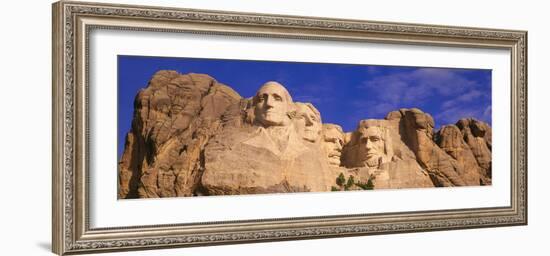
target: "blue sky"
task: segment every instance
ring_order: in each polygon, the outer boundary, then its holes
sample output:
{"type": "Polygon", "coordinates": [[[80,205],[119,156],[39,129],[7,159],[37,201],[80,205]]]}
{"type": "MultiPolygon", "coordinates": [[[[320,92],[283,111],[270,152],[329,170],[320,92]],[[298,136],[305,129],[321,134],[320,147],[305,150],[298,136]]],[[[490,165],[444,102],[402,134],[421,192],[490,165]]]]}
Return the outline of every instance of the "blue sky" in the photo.
{"type": "Polygon", "coordinates": [[[322,123],[335,123],[341,125],[347,132],[355,129],[359,120],[371,118],[384,118],[388,112],[402,108],[419,108],[433,116],[437,127],[453,123],[464,117],[473,117],[491,124],[491,70],[471,69],[412,67],[288,62],[231,60],[132,56],[118,56],[118,154],[122,154],[126,133],[130,130],[133,113],[133,101],[139,89],[146,87],[149,80],[158,70],[175,70],[181,73],[204,73],[210,75],[219,82],[230,86],[243,97],[251,97],[262,84],[270,80],[277,81],[286,87],[295,101],[313,103],[322,114],[322,123]]]}

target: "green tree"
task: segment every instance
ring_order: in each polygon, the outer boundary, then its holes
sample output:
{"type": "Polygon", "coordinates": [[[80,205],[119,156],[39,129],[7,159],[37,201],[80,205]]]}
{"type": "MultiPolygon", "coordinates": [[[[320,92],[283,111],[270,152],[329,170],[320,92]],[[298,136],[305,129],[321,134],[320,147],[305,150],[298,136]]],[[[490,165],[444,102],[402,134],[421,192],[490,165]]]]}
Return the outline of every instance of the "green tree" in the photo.
{"type": "Polygon", "coordinates": [[[355,183],[354,178],[352,175],[350,175],[345,186],[346,189],[348,189],[352,188],[355,183]]]}
{"type": "Polygon", "coordinates": [[[344,185],[346,181],[345,177],[343,173],[339,173],[341,174],[338,176],[336,180],[336,184],[341,187],[344,186],[344,185]]]}
{"type": "Polygon", "coordinates": [[[366,182],[368,183],[357,182],[355,185],[359,187],[364,190],[372,190],[374,189],[374,185],[372,181],[372,179],[370,179],[366,182]]]}
{"type": "Polygon", "coordinates": [[[355,186],[364,190],[372,190],[374,189],[374,185],[372,181],[375,178],[371,176],[366,183],[359,181],[356,182],[354,176],[350,175],[346,181],[346,179],[343,173],[340,173],[336,179],[336,182],[337,186],[331,186],[331,191],[340,191],[344,190],[345,191],[354,190],[354,186],[355,186]]]}
{"type": "Polygon", "coordinates": [[[372,179],[368,179],[366,186],[366,190],[372,190],[374,189],[374,185],[372,181],[372,179]]]}

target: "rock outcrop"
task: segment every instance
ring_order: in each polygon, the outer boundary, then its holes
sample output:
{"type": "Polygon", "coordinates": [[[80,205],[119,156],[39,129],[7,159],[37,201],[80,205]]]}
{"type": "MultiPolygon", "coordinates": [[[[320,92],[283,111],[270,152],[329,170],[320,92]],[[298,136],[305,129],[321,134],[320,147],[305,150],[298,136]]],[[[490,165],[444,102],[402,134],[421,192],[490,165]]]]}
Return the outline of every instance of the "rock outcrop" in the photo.
{"type": "Polygon", "coordinates": [[[456,162],[433,142],[433,134],[434,122],[432,117],[418,109],[403,109],[399,111],[394,111],[388,114],[387,119],[398,122],[401,139],[414,153],[417,161],[423,169],[427,171],[435,186],[463,186],[467,184],[461,176],[456,162]]]}
{"type": "Polygon", "coordinates": [[[345,133],[339,125],[322,123],[321,114],[312,104],[295,102],[284,86],[276,82],[265,83],[253,98],[243,98],[231,88],[204,74],[180,74],[174,71],[159,71],[153,77],[146,88],[142,89],[135,98],[132,126],[126,137],[125,147],[119,163],[118,198],[142,198],[298,192],[318,192],[336,190],[439,187],[491,185],[491,127],[487,124],[471,118],[460,119],[456,124],[445,125],[435,132],[433,116],[418,109],[402,109],[388,113],[385,119],[368,119],[359,121],[356,131],[345,133]]]}
{"type": "Polygon", "coordinates": [[[492,160],[491,156],[492,144],[492,129],[488,124],[471,118],[459,120],[456,125],[462,133],[464,140],[472,152],[481,170],[482,177],[487,184],[491,183],[490,179],[491,175],[492,160]]]}
{"type": "Polygon", "coordinates": [[[435,141],[440,148],[456,161],[455,169],[466,184],[471,185],[487,184],[479,166],[472,152],[466,143],[462,138],[463,136],[460,130],[454,125],[443,126],[435,135],[435,141]]]}
{"type": "Polygon", "coordinates": [[[201,163],[203,150],[210,137],[219,129],[221,118],[229,107],[239,103],[241,96],[228,86],[219,83],[209,76],[201,74],[194,74],[182,75],[174,71],[160,71],[153,76],[148,86],[137,94],[134,105],[134,114],[131,131],[126,136],[125,150],[119,163],[119,198],[156,197],[192,196],[198,185],[202,174],[201,163]]]}

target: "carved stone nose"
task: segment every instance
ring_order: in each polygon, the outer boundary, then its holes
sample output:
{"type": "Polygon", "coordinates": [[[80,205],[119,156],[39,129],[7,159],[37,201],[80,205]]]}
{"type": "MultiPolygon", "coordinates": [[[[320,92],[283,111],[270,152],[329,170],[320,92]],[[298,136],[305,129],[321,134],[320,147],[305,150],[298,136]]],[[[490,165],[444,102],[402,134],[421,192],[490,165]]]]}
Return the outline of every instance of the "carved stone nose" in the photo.
{"type": "Polygon", "coordinates": [[[267,97],[266,101],[265,101],[267,106],[273,107],[273,100],[275,100],[271,97],[267,97]]]}

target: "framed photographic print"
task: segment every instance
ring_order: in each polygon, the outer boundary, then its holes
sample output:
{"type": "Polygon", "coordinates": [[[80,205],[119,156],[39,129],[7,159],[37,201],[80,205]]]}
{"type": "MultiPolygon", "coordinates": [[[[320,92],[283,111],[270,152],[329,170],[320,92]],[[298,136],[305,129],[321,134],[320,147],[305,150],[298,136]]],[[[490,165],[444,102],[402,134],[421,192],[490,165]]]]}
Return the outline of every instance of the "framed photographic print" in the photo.
{"type": "Polygon", "coordinates": [[[240,243],[488,227],[527,224],[527,31],[520,31],[245,13],[61,1],[53,6],[53,251],[58,254],[240,243]]]}

